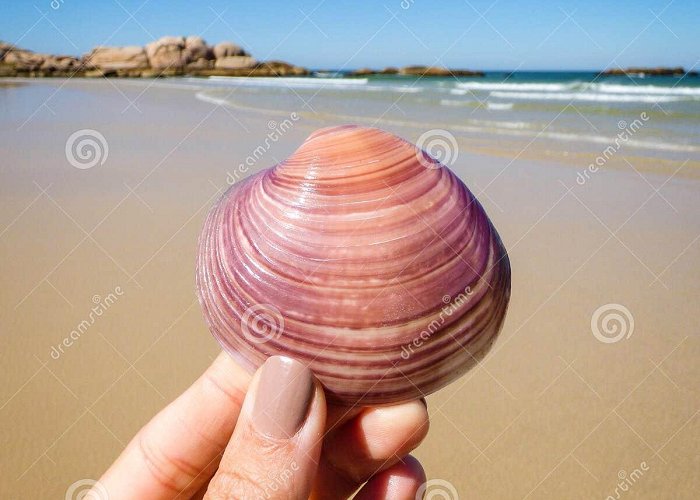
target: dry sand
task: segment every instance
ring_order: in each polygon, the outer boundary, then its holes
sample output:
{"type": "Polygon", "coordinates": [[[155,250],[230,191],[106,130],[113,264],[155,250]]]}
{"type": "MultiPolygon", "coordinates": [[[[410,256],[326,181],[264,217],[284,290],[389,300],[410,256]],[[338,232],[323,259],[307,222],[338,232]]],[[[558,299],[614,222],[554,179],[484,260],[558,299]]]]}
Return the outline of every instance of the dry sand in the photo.
{"type": "MultiPolygon", "coordinates": [[[[115,82],[48,82],[0,89],[0,259],[0,313],[2,384],[0,391],[1,498],[62,498],[73,481],[98,477],[142,424],[197,377],[220,350],[205,328],[194,293],[195,244],[204,215],[239,161],[255,149],[268,130],[270,116],[231,110],[195,100],[190,93],[115,82]],[[106,163],[84,170],[70,166],[64,151],[67,138],[78,129],[98,129],[109,143],[106,163]],[[60,356],[50,354],[111,292],[116,298],[60,356]]],[[[655,175],[652,162],[638,173],[622,162],[591,175],[582,186],[575,179],[588,160],[548,158],[544,146],[534,143],[524,152],[489,154],[462,136],[456,171],[480,198],[509,249],[513,273],[512,303],[502,334],[484,363],[449,387],[427,398],[433,427],[417,453],[431,478],[450,482],[463,499],[506,498],[613,498],[621,477],[633,478],[619,498],[695,498],[700,486],[700,345],[698,300],[700,277],[700,190],[694,163],[667,165],[655,175]],[[634,320],[632,335],[613,343],[600,342],[592,333],[591,318],[596,309],[612,302],[626,306],[634,320]]],[[[251,172],[282,159],[315,128],[328,124],[305,117],[263,156],[251,172]]],[[[417,131],[388,127],[413,141],[417,131]]]]}

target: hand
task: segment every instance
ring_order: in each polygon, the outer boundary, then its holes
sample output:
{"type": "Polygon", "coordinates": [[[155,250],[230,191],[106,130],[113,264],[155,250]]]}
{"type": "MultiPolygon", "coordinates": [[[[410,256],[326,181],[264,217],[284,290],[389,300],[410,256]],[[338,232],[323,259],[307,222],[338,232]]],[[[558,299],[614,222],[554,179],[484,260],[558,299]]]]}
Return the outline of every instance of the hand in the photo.
{"type": "Polygon", "coordinates": [[[425,478],[420,462],[407,454],[421,443],[428,430],[428,416],[424,399],[387,407],[349,408],[326,405],[322,386],[304,365],[289,358],[276,356],[269,359],[252,377],[223,352],[196,382],[141,429],[99,482],[110,500],[133,499],[183,499],[198,498],[217,499],[282,498],[297,499],[348,498],[362,485],[356,499],[413,499],[425,478]]]}

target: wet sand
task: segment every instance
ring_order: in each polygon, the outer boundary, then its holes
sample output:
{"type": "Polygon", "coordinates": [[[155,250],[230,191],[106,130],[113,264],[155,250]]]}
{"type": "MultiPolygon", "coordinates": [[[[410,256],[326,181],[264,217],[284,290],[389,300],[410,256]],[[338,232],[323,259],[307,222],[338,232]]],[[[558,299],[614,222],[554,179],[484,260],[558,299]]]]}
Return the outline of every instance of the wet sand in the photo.
{"type": "MultiPolygon", "coordinates": [[[[0,389],[1,498],[62,498],[73,481],[98,477],[142,424],[192,382],[220,351],[204,325],[194,293],[195,246],[203,217],[240,161],[257,149],[272,125],[288,117],[227,108],[196,100],[184,90],[147,87],[148,83],[52,81],[0,89],[0,257],[3,263],[0,287],[1,364],[4,383],[0,389]],[[105,162],[84,170],[70,165],[65,153],[66,140],[79,129],[99,130],[109,145],[105,162]]],[[[614,160],[581,183],[576,177],[590,161],[588,157],[552,155],[537,140],[525,149],[502,139],[481,145],[471,137],[456,136],[461,150],[454,169],[480,198],[509,250],[513,274],[512,301],[503,332],[484,362],[458,381],[427,399],[433,427],[417,453],[430,478],[449,482],[462,498],[616,498],[616,487],[620,498],[693,498],[700,487],[700,364],[700,314],[696,305],[700,290],[700,186],[695,162],[657,162],[621,151],[614,160]],[[622,304],[634,318],[623,326],[630,335],[615,342],[602,342],[592,332],[591,317],[605,304],[622,304]]],[[[335,123],[315,119],[308,112],[248,170],[252,173],[285,158],[313,129],[335,123]]],[[[378,123],[414,142],[420,131],[378,123]]]]}

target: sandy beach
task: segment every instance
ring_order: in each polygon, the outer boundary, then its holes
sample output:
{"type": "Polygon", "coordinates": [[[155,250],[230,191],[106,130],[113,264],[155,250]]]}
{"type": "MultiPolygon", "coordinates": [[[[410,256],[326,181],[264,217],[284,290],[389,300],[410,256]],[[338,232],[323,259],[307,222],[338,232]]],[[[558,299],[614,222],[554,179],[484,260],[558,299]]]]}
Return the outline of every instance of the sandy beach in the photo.
{"type": "MultiPolygon", "coordinates": [[[[349,122],[381,127],[415,143],[425,130],[441,124],[455,136],[459,153],[451,167],[479,198],[508,248],[513,274],[511,303],[503,331],[486,359],[461,379],[428,398],[431,432],[416,453],[430,478],[450,483],[462,499],[629,498],[694,499],[700,486],[700,378],[697,298],[700,294],[700,149],[695,129],[684,130],[690,141],[661,152],[623,145],[597,169],[588,168],[608,145],[595,142],[575,144],[542,134],[504,135],[465,126],[466,110],[426,111],[418,100],[397,112],[369,91],[366,98],[340,103],[333,94],[297,89],[269,96],[259,89],[234,94],[191,81],[51,79],[0,86],[0,256],[3,262],[0,289],[3,383],[0,390],[1,498],[62,498],[71,482],[100,476],[134,434],[156,412],[185,389],[221,350],[205,326],[194,290],[195,245],[207,210],[231,182],[285,159],[315,128],[349,122]],[[65,151],[68,139],[80,130],[98,131],[105,141],[94,167],[65,151]],[[621,330],[606,334],[592,319],[612,313],[622,314],[621,330]],[[259,149],[273,130],[279,138],[259,149]]],[[[613,130],[620,116],[607,121],[613,130]]]]}

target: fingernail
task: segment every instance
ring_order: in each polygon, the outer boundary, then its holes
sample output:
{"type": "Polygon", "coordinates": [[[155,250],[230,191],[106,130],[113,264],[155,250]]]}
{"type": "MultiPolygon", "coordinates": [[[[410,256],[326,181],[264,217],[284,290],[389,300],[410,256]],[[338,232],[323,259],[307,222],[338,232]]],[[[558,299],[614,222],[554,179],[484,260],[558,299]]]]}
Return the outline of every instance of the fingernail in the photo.
{"type": "Polygon", "coordinates": [[[274,356],[267,359],[262,368],[256,394],[253,412],[253,424],[258,432],[277,439],[288,439],[294,435],[305,421],[314,391],[314,386],[312,372],[303,364],[290,358],[278,356],[274,356]]]}

